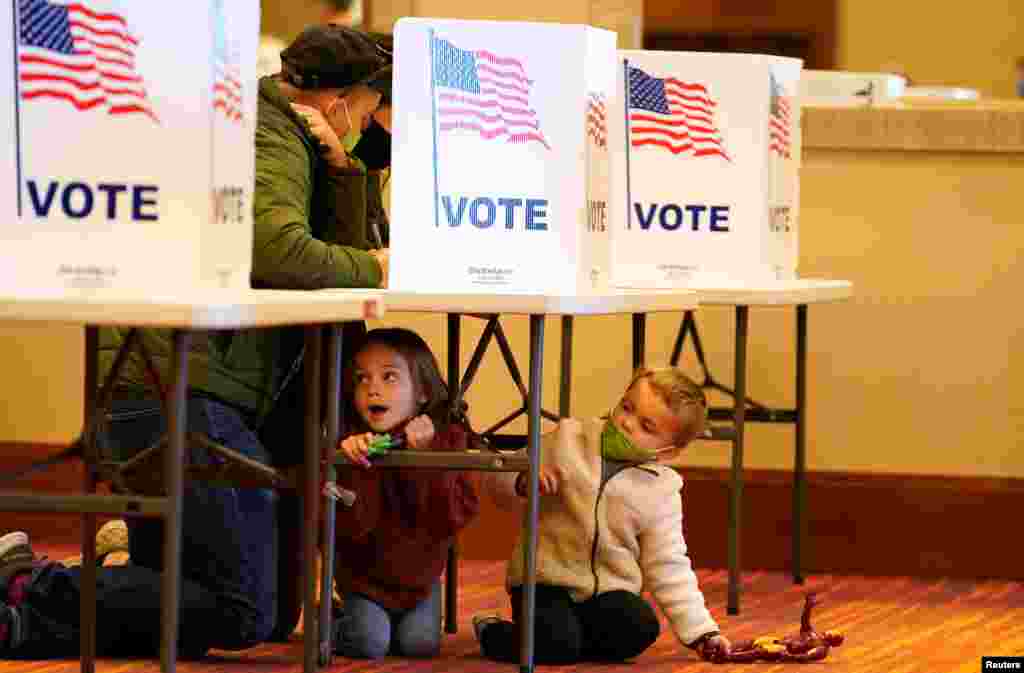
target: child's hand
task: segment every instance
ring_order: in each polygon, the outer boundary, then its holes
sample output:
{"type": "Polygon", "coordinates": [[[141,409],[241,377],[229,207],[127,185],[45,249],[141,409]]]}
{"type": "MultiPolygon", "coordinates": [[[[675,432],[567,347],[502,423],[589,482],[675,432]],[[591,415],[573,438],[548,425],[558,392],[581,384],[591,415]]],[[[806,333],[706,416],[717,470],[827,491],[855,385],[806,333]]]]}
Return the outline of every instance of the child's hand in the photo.
{"type": "Polygon", "coordinates": [[[561,484],[564,480],[565,476],[564,470],[558,466],[541,466],[538,477],[539,483],[539,495],[553,495],[557,493],[561,484]]]}
{"type": "MultiPolygon", "coordinates": [[[[539,468],[538,477],[538,491],[539,495],[553,495],[557,493],[561,484],[565,478],[565,473],[562,467],[554,466],[544,465],[539,468]]],[[[523,471],[518,474],[514,486],[514,490],[517,495],[521,497],[527,497],[528,471],[523,471]]]]}
{"type": "Polygon", "coordinates": [[[428,448],[434,439],[435,433],[435,428],[430,418],[425,415],[420,415],[409,421],[405,428],[406,442],[408,448],[415,450],[422,450],[428,448]]]}
{"type": "Polygon", "coordinates": [[[708,660],[714,660],[719,656],[723,657],[729,653],[731,649],[731,643],[724,635],[715,635],[705,641],[700,648],[700,654],[703,659],[708,660]]]}
{"type": "Polygon", "coordinates": [[[339,450],[351,464],[359,465],[365,468],[371,467],[371,463],[368,457],[369,453],[369,444],[375,436],[373,433],[364,433],[349,436],[340,443],[339,450]]]}

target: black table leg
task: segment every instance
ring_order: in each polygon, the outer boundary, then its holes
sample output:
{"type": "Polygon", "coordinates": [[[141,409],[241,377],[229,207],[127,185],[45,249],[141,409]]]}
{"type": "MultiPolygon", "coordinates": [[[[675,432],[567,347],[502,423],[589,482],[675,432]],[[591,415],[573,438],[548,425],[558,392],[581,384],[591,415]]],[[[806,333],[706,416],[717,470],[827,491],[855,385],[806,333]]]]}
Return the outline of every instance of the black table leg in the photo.
{"type": "Polygon", "coordinates": [[[806,414],[807,311],[807,304],[797,305],[796,346],[796,400],[794,477],[793,498],[793,579],[795,584],[804,584],[803,568],[802,543],[806,533],[807,524],[805,507],[807,494],[806,471],[806,436],[805,432],[806,414]]]}
{"type": "Polygon", "coordinates": [[[162,578],[161,606],[162,610],[161,667],[165,673],[175,670],[177,649],[181,558],[183,483],[185,456],[185,439],[187,424],[188,353],[190,349],[191,333],[181,330],[173,330],[173,383],[168,395],[168,440],[167,449],[164,453],[165,489],[168,501],[164,521],[164,570],[162,578]]]}
{"type": "Polygon", "coordinates": [[[532,673],[534,664],[534,641],[537,531],[539,512],[539,477],[542,377],[545,315],[530,315],[530,363],[528,411],[528,452],[530,465],[528,473],[528,497],[526,517],[527,528],[524,549],[524,576],[521,635],[520,668],[521,673],[532,673]]]}
{"type": "Polygon", "coordinates": [[[321,390],[320,374],[322,341],[321,325],[305,327],[305,349],[304,374],[306,390],[304,432],[303,526],[302,533],[304,577],[303,602],[304,673],[312,673],[318,667],[318,630],[316,626],[316,614],[315,603],[317,579],[316,566],[316,544],[319,502],[320,498],[320,457],[322,444],[320,400],[321,390]]]}
{"type": "MultiPolygon", "coordinates": [[[[328,341],[327,348],[328,375],[325,408],[326,435],[322,452],[326,467],[326,482],[335,483],[337,470],[332,457],[340,438],[340,418],[342,375],[342,328],[338,325],[332,325],[327,328],[328,341]]],[[[329,666],[333,656],[333,643],[331,626],[332,614],[335,547],[336,501],[332,496],[320,499],[325,508],[323,523],[323,548],[320,601],[319,636],[319,665],[329,666]]]]}
{"type": "MultiPolygon", "coordinates": [[[[82,550],[80,613],[80,665],[82,673],[94,673],[96,650],[96,589],[97,577],[95,552],[96,514],[88,513],[81,516],[81,544],[82,550]]],[[[85,375],[83,457],[85,468],[83,490],[85,494],[94,494],[96,489],[96,474],[94,468],[96,461],[96,434],[97,430],[96,405],[98,374],[98,327],[86,326],[85,331],[85,375]]]]}
{"type": "Polygon", "coordinates": [[[559,418],[568,418],[571,413],[572,356],[573,348],[573,326],[574,320],[572,315],[563,315],[561,319],[561,341],[559,407],[559,418]]]}
{"type": "Polygon", "coordinates": [[[647,315],[644,313],[634,313],[632,316],[632,364],[634,372],[645,365],[646,341],[646,325],[647,315]]]}
{"type": "Polygon", "coordinates": [[[734,430],[730,496],[728,553],[729,575],[727,613],[731,615],[739,614],[741,576],[740,572],[742,523],[743,519],[743,489],[744,483],[743,470],[746,403],[746,383],[748,310],[748,306],[737,306],[735,310],[735,365],[734,430]]]}
{"type": "MultiPolygon", "coordinates": [[[[458,541],[457,537],[453,540],[448,552],[445,576],[444,624],[445,633],[453,634],[457,633],[458,553],[458,541]]],[[[448,314],[448,381],[449,393],[452,397],[452,401],[457,405],[461,405],[460,355],[461,323],[459,314],[448,314]]]]}

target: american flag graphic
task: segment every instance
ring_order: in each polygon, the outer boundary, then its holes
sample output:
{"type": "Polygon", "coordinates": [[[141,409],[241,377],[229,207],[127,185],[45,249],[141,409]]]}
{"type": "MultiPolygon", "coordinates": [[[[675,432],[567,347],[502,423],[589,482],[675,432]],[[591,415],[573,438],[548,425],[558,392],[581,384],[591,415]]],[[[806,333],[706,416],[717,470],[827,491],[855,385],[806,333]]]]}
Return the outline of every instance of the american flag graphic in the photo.
{"type": "Polygon", "coordinates": [[[537,112],[530,106],[530,95],[534,81],[529,78],[521,61],[515,58],[499,55],[487,50],[470,51],[458,48],[446,39],[432,37],[438,128],[440,132],[460,130],[474,131],[485,140],[502,138],[511,143],[537,142],[551,149],[541,129],[537,112]]]}
{"type": "Polygon", "coordinates": [[[227,18],[222,1],[215,2],[214,66],[213,103],[214,110],[220,110],[227,119],[237,122],[242,121],[243,93],[239,64],[240,58],[237,45],[230,41],[226,24],[227,18]]]}
{"type": "Polygon", "coordinates": [[[769,152],[773,152],[782,157],[787,159],[791,157],[791,142],[790,138],[791,116],[790,100],[772,76],[771,83],[770,114],[769,119],[769,152]]]}
{"type": "Polygon", "coordinates": [[[714,120],[716,104],[705,85],[682,81],[673,77],[661,78],[653,77],[635,66],[628,65],[628,114],[631,147],[651,146],[664,149],[677,155],[683,153],[697,157],[718,157],[730,160],[714,120]]]}
{"type": "Polygon", "coordinates": [[[130,31],[126,21],[120,14],[95,11],[85,2],[77,0],[65,4],[44,0],[19,0],[19,23],[18,72],[21,100],[54,99],[66,101],[80,111],[98,108],[112,115],[145,115],[154,121],[158,121],[148,99],[144,82],[135,69],[135,53],[140,41],[130,31]]]}
{"type": "Polygon", "coordinates": [[[604,148],[607,144],[606,105],[604,95],[599,93],[590,93],[587,97],[586,122],[586,133],[598,147],[604,148]]]}

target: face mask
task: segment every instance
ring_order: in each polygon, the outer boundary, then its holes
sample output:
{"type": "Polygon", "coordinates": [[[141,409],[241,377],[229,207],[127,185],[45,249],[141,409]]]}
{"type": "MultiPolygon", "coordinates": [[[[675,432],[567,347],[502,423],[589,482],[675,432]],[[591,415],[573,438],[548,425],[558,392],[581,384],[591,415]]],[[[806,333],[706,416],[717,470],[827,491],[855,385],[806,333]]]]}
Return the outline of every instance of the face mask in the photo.
{"type": "Polygon", "coordinates": [[[358,144],[351,153],[364,162],[369,170],[380,170],[390,166],[391,156],[391,134],[374,120],[362,135],[358,144]]]}
{"type": "Polygon", "coordinates": [[[356,129],[352,122],[347,104],[344,98],[339,98],[340,103],[344,106],[346,117],[348,124],[348,130],[343,138],[340,139],[343,146],[347,154],[352,154],[353,150],[358,143],[362,134],[360,129],[356,129]]]}
{"type": "Polygon", "coordinates": [[[644,462],[654,460],[658,454],[653,451],[643,451],[634,446],[630,439],[608,418],[601,433],[601,453],[603,457],[614,460],[632,462],[644,462]]]}

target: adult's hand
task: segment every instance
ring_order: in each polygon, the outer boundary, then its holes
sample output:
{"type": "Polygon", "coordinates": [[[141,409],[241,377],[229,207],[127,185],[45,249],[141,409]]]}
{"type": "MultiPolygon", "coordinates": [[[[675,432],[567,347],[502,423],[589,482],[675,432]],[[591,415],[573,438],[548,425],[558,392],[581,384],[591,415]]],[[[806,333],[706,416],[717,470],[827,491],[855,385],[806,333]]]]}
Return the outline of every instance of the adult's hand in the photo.
{"type": "Polygon", "coordinates": [[[335,168],[346,168],[349,164],[349,158],[334,129],[318,109],[297,103],[292,103],[291,107],[307,124],[312,135],[319,140],[326,161],[335,168]]]}
{"type": "Polygon", "coordinates": [[[370,254],[377,260],[381,270],[381,279],[380,288],[388,288],[389,260],[389,248],[382,248],[384,249],[369,250],[370,254]]]}

